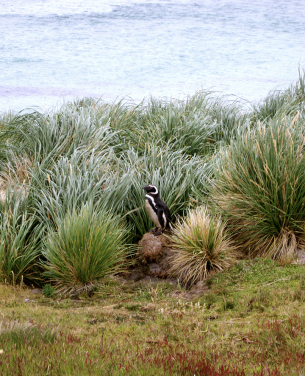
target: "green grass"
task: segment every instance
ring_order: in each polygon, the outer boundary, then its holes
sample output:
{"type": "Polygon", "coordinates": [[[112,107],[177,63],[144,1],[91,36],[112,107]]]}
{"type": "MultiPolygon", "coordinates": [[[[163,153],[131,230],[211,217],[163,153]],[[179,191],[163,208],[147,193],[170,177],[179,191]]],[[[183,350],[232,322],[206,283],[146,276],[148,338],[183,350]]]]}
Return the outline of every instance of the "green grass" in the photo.
{"type": "Polygon", "coordinates": [[[248,131],[236,138],[227,149],[221,152],[218,165],[215,170],[215,178],[211,192],[212,199],[218,209],[227,220],[229,229],[237,242],[242,248],[244,254],[248,254],[252,257],[259,256],[275,258],[292,258],[296,247],[303,249],[305,216],[304,206],[305,190],[305,160],[303,153],[305,139],[303,134],[304,120],[298,116],[291,118],[277,118],[263,125],[258,124],[256,129],[248,131]]]}
{"type": "Polygon", "coordinates": [[[304,104],[305,96],[304,73],[300,69],[298,81],[286,90],[271,93],[257,105],[247,106],[241,101],[203,91],[183,100],[149,99],[136,105],[129,98],[112,103],[86,98],[46,111],[33,110],[3,115],[0,120],[0,194],[6,198],[0,204],[0,369],[1,375],[197,375],[301,375],[305,370],[304,335],[305,269],[303,265],[291,264],[294,248],[304,248],[305,159],[304,154],[304,104]],[[144,208],[143,184],[157,184],[161,197],[169,207],[179,232],[179,249],[195,260],[187,272],[193,282],[203,279],[192,291],[168,281],[148,282],[144,280],[132,282],[122,277],[132,258],[130,243],[135,243],[153,226],[144,208]],[[219,255],[232,248],[242,249],[245,260],[228,259],[219,255]],[[204,204],[215,210],[217,220],[207,219],[198,207],[204,204]],[[42,294],[31,294],[25,285],[42,285],[42,294]],[[229,236],[230,244],[215,251],[219,238],[227,242],[229,236]],[[191,221],[190,210],[198,214],[196,223],[191,221]],[[203,254],[210,257],[205,266],[200,263],[203,254]]]}
{"type": "Polygon", "coordinates": [[[56,223],[57,231],[51,231],[46,238],[44,246],[43,255],[47,261],[42,264],[45,270],[43,275],[56,285],[61,292],[71,291],[75,293],[83,290],[90,291],[106,276],[119,270],[128,255],[128,247],[126,243],[128,236],[127,229],[118,217],[114,217],[105,211],[98,212],[93,210],[91,205],[81,207],[80,211],[75,210],[70,212],[63,218],[59,217],[56,223]]]}
{"type": "Polygon", "coordinates": [[[194,196],[193,188],[202,189],[207,181],[207,177],[210,172],[208,165],[204,159],[197,157],[189,157],[180,151],[173,151],[169,146],[162,148],[152,145],[147,145],[145,154],[141,156],[133,150],[130,150],[119,159],[117,163],[117,169],[113,174],[112,179],[109,179],[104,192],[108,201],[114,203],[118,214],[125,214],[130,224],[135,227],[135,233],[138,239],[154,226],[149,218],[143,205],[144,193],[142,188],[144,185],[151,184],[158,186],[160,196],[167,204],[170,209],[173,219],[177,214],[182,215],[191,204],[190,199],[194,196]]]}
{"type": "Polygon", "coordinates": [[[22,186],[20,192],[8,190],[6,192],[6,198],[4,202],[0,201],[0,280],[9,282],[13,284],[23,281],[28,283],[37,281],[39,278],[36,262],[41,254],[41,248],[42,228],[41,224],[37,223],[36,219],[29,209],[29,203],[27,198],[22,195],[22,186]]]}
{"type": "Polygon", "coordinates": [[[287,89],[282,91],[278,90],[271,91],[267,96],[257,104],[253,105],[253,118],[260,121],[269,120],[277,116],[278,117],[282,116],[286,114],[294,117],[298,113],[304,111],[305,91],[305,71],[299,68],[299,77],[298,81],[287,89]]]}
{"type": "Polygon", "coordinates": [[[50,284],[46,284],[43,286],[42,293],[43,295],[48,298],[53,297],[55,294],[55,287],[50,284]]]}
{"type": "Polygon", "coordinates": [[[96,210],[100,210],[106,206],[109,211],[112,205],[106,205],[107,201],[102,196],[103,189],[107,180],[109,165],[109,159],[103,155],[95,155],[80,150],[74,152],[70,158],[64,157],[60,157],[51,170],[40,166],[30,171],[31,180],[29,190],[29,194],[32,198],[33,202],[33,209],[38,218],[48,229],[56,229],[56,220],[64,218],[67,214],[79,209],[85,204],[90,203],[94,206],[96,210]]]}
{"type": "Polygon", "coordinates": [[[295,264],[283,266],[271,260],[256,259],[249,261],[241,261],[225,272],[216,274],[209,279],[209,288],[199,295],[193,296],[192,300],[186,299],[188,291],[163,282],[153,285],[141,281],[127,284],[121,279],[107,279],[91,298],[80,296],[77,300],[31,295],[28,290],[0,285],[0,306],[2,315],[0,319],[1,360],[0,371],[2,375],[34,374],[67,375],[88,375],[92,374],[127,375],[131,374],[142,375],[170,374],[185,375],[191,374],[238,375],[284,375],[299,376],[305,367],[304,348],[305,322],[303,297],[305,274],[304,266],[295,264]]]}
{"type": "Polygon", "coordinates": [[[105,212],[129,226],[129,242],[136,243],[153,225],[144,208],[144,193],[141,186],[151,183],[158,186],[161,197],[170,208],[174,224],[177,218],[186,216],[189,210],[204,204],[214,207],[216,203],[230,234],[245,256],[286,257],[291,258],[294,247],[304,247],[303,192],[304,163],[303,149],[304,101],[305,95],[304,74],[300,69],[298,81],[286,90],[271,93],[265,100],[251,107],[242,100],[208,91],[200,91],[181,100],[150,98],[136,105],[128,98],[111,103],[90,98],[84,98],[47,111],[28,109],[22,112],[5,114],[0,118],[0,181],[1,197],[10,191],[22,192],[23,203],[16,217],[11,217],[8,203],[1,208],[2,223],[1,238],[7,252],[2,251],[1,278],[13,283],[39,276],[41,286],[49,282],[41,271],[46,256],[41,246],[47,243],[51,236],[56,236],[61,225],[73,213],[79,213],[84,206],[91,206],[94,212],[105,212]],[[17,245],[19,241],[20,254],[16,250],[17,245]]]}

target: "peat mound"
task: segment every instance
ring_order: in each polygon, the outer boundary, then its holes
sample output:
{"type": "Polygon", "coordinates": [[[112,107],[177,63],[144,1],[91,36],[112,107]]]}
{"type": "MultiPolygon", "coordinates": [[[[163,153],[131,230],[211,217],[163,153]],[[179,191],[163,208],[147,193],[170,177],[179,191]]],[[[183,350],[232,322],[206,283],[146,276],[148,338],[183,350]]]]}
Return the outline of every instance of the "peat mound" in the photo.
{"type": "Polygon", "coordinates": [[[130,275],[128,279],[130,280],[137,281],[146,277],[147,276],[155,278],[167,279],[169,278],[170,260],[174,252],[171,249],[171,242],[169,238],[166,234],[155,235],[151,232],[147,232],[139,242],[136,257],[136,264],[130,275]]]}

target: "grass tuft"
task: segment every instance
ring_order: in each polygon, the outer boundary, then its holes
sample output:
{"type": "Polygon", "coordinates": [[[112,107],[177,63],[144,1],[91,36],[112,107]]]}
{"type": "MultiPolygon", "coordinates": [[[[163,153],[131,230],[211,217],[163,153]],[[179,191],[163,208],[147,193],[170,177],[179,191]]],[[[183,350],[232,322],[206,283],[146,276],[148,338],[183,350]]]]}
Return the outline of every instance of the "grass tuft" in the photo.
{"type": "Polygon", "coordinates": [[[241,246],[244,254],[253,257],[264,257],[278,259],[291,260],[296,246],[305,250],[305,208],[304,204],[305,196],[305,160],[303,153],[305,142],[305,137],[303,129],[304,121],[297,116],[289,119],[285,118],[275,119],[266,124],[258,124],[256,129],[247,131],[231,143],[230,147],[222,152],[215,174],[214,186],[212,194],[213,199],[222,215],[226,216],[229,228],[235,239],[241,246]]]}
{"type": "Polygon", "coordinates": [[[22,281],[29,282],[37,281],[39,279],[36,262],[41,250],[41,235],[42,237],[41,225],[36,221],[36,217],[30,212],[29,207],[28,199],[24,194],[21,187],[19,192],[15,191],[7,190],[5,200],[0,202],[0,280],[9,282],[14,285],[22,281]]]}
{"type": "Polygon", "coordinates": [[[218,271],[222,271],[234,264],[239,254],[231,240],[227,235],[221,218],[215,216],[209,213],[206,207],[200,207],[193,211],[189,211],[188,216],[183,220],[178,221],[174,228],[171,238],[173,245],[173,255],[172,260],[171,273],[179,278],[179,281],[191,285],[206,278],[211,272],[218,271]]]}
{"type": "Polygon", "coordinates": [[[55,294],[55,287],[54,287],[50,284],[45,284],[42,289],[42,293],[44,296],[45,297],[50,298],[54,296],[55,294]]]}
{"type": "Polygon", "coordinates": [[[60,292],[66,293],[73,291],[79,292],[84,291],[90,292],[94,286],[98,285],[104,277],[118,270],[126,256],[127,247],[125,243],[127,235],[126,227],[122,224],[119,217],[114,217],[104,211],[95,213],[89,205],[84,205],[79,212],[75,211],[68,213],[63,220],[59,220],[57,224],[57,231],[50,232],[45,243],[45,248],[43,254],[47,261],[42,264],[46,270],[43,275],[55,283],[60,292]]]}

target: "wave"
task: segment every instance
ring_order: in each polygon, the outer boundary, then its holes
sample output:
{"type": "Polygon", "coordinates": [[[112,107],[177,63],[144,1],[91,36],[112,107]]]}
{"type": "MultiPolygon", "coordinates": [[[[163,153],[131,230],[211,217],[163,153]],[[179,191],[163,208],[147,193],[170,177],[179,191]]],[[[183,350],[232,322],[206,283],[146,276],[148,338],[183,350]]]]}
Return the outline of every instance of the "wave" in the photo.
{"type": "Polygon", "coordinates": [[[4,2],[0,3],[0,16],[17,15],[26,16],[47,17],[52,15],[61,16],[67,16],[85,14],[105,14],[110,13],[117,8],[121,6],[128,6],[138,4],[146,4],[182,3],[190,3],[190,0],[120,0],[103,0],[102,2],[95,0],[89,0],[85,1],[81,0],[23,0],[7,0],[4,2]]]}

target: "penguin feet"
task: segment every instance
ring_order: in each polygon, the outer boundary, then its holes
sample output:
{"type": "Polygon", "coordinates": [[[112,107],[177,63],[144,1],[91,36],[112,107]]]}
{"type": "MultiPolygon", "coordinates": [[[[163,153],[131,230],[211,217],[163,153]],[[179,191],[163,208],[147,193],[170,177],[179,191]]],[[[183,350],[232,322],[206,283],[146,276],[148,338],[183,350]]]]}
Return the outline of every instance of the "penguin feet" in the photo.
{"type": "Polygon", "coordinates": [[[158,227],[156,227],[150,230],[149,231],[149,232],[156,233],[158,231],[158,227]]]}
{"type": "Polygon", "coordinates": [[[154,235],[157,236],[162,234],[162,230],[154,232],[154,235]]]}
{"type": "Polygon", "coordinates": [[[151,232],[156,236],[157,236],[162,234],[162,228],[161,228],[155,227],[157,228],[154,228],[148,231],[151,232]]]}

